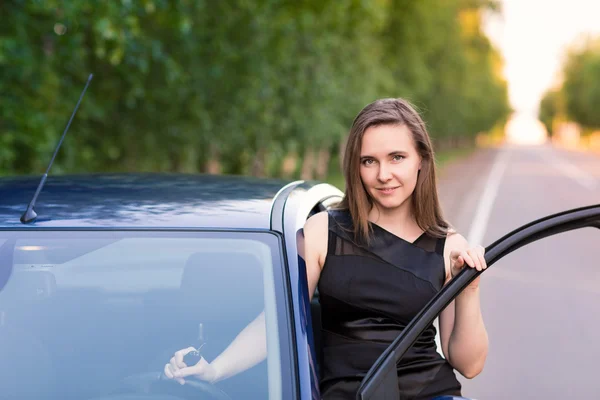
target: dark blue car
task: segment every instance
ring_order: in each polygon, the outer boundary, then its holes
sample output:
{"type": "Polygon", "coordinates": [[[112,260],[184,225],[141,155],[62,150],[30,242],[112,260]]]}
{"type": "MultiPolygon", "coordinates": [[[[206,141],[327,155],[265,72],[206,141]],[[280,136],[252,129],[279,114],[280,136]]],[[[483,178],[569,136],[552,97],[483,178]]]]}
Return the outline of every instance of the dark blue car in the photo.
{"type": "MultiPolygon", "coordinates": [[[[20,220],[38,185],[39,177],[0,178],[0,399],[180,400],[185,399],[318,399],[320,318],[317,295],[310,305],[305,270],[297,248],[297,238],[308,216],[331,207],[341,199],[342,191],[328,184],[266,180],[238,177],[185,175],[95,175],[50,177],[41,191],[35,207],[36,218],[20,220]],[[176,350],[198,343],[207,360],[217,356],[246,325],[264,311],[266,320],[268,359],[243,373],[213,385],[193,380],[183,386],[160,377],[163,366],[176,350]]],[[[431,301],[382,355],[363,380],[358,399],[398,399],[395,365],[418,336],[478,273],[473,269],[466,269],[431,301]]],[[[588,226],[600,227],[600,204],[547,217],[519,228],[486,248],[486,260],[489,265],[518,248],[543,237],[588,226]]]]}

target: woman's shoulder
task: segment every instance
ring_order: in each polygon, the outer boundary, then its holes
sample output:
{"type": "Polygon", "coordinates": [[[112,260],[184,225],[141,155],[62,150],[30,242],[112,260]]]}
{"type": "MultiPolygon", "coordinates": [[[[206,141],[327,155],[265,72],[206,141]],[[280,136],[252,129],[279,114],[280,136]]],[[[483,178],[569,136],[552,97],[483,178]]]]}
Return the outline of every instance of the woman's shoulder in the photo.
{"type": "Polygon", "coordinates": [[[319,261],[318,264],[322,267],[328,246],[328,213],[324,211],[315,214],[307,219],[303,229],[304,233],[304,244],[306,257],[312,257],[313,254],[319,261]]]}
{"type": "Polygon", "coordinates": [[[304,233],[305,237],[312,237],[316,236],[321,237],[327,234],[329,223],[329,216],[327,211],[321,211],[309,217],[306,222],[304,226],[304,233]]]}
{"type": "Polygon", "coordinates": [[[328,224],[328,211],[321,211],[315,214],[314,214],[308,218],[304,226],[304,230],[309,229],[316,227],[321,227],[325,226],[325,228],[328,224]]]}
{"type": "Polygon", "coordinates": [[[344,236],[352,232],[352,219],[348,210],[340,209],[331,209],[326,211],[322,211],[309,217],[304,226],[305,235],[318,236],[321,238],[326,239],[329,231],[344,236]]]}
{"type": "Polygon", "coordinates": [[[308,225],[309,228],[315,226],[332,228],[336,225],[340,225],[346,227],[352,224],[352,219],[350,214],[348,210],[342,209],[331,209],[319,212],[313,215],[308,218],[305,224],[305,230],[308,225]]]}
{"type": "Polygon", "coordinates": [[[353,221],[349,210],[345,209],[331,209],[327,211],[328,213],[330,225],[330,229],[334,230],[342,228],[344,231],[353,230],[353,221]]]}
{"type": "Polygon", "coordinates": [[[458,232],[454,229],[449,229],[445,238],[446,247],[448,248],[457,249],[455,248],[462,249],[468,247],[468,243],[465,237],[458,232]]]}

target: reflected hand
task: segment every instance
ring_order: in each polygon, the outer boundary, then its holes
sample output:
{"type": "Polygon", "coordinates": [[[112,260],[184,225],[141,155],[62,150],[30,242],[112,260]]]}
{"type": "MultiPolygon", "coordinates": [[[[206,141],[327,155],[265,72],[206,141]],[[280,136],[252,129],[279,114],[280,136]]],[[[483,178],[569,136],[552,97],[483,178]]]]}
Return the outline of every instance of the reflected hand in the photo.
{"type": "MultiPolygon", "coordinates": [[[[479,271],[484,271],[487,267],[484,255],[486,250],[481,246],[477,246],[461,251],[456,250],[452,250],[450,254],[451,268],[452,279],[466,266],[477,269],[479,271]]],[[[480,277],[477,277],[467,288],[474,289],[478,288],[480,277]]]]}
{"type": "Polygon", "coordinates": [[[192,351],[197,350],[192,347],[188,347],[188,348],[177,351],[164,368],[164,373],[167,378],[175,380],[182,385],[185,384],[185,377],[189,376],[193,376],[198,379],[212,383],[217,379],[217,372],[215,368],[202,357],[195,365],[188,367],[183,360],[185,355],[192,351]]]}

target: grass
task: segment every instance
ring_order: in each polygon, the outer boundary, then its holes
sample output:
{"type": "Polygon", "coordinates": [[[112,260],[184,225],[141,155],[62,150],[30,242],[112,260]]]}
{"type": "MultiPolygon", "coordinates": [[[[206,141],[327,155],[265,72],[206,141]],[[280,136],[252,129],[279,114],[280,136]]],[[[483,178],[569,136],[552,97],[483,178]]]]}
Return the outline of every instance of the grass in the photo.
{"type": "MultiPolygon", "coordinates": [[[[443,170],[445,166],[452,162],[466,157],[472,153],[476,148],[474,147],[465,147],[463,148],[455,149],[437,152],[436,155],[436,164],[438,175],[443,170]]],[[[344,192],[345,188],[345,183],[344,178],[340,170],[336,168],[335,172],[331,173],[325,181],[337,187],[344,192]]]]}
{"type": "Polygon", "coordinates": [[[436,152],[436,165],[438,170],[441,171],[447,165],[452,162],[466,157],[473,153],[476,149],[476,147],[466,147],[444,151],[436,152]]]}

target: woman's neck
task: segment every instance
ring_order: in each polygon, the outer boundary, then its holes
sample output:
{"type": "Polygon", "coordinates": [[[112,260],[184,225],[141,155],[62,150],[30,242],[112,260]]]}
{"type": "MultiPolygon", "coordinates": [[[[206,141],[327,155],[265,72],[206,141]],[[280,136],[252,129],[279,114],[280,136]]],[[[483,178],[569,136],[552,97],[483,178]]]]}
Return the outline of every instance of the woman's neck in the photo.
{"type": "Polygon", "coordinates": [[[387,209],[374,205],[371,209],[368,215],[368,220],[371,222],[386,228],[396,228],[393,230],[401,230],[408,234],[415,231],[418,226],[415,219],[410,200],[407,200],[399,207],[392,209],[387,209]]]}

